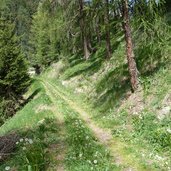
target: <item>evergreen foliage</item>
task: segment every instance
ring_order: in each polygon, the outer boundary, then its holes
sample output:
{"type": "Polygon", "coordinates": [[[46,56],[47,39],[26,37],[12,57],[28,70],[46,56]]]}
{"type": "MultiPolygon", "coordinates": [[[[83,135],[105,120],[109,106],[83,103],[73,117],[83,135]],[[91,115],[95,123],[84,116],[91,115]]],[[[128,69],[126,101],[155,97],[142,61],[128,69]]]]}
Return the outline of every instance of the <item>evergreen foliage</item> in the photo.
{"type": "Polygon", "coordinates": [[[48,66],[54,61],[58,59],[58,56],[59,46],[57,37],[60,35],[57,35],[57,31],[59,28],[58,23],[56,21],[55,17],[58,17],[54,14],[52,19],[51,20],[51,15],[45,4],[41,3],[39,3],[38,11],[37,12],[33,17],[32,25],[31,29],[30,40],[30,60],[32,65],[37,65],[41,67],[42,69],[47,67],[48,66]]]}
{"type": "Polygon", "coordinates": [[[16,110],[17,106],[17,104],[19,104],[23,94],[27,89],[30,83],[30,82],[26,60],[21,52],[21,47],[19,43],[19,38],[16,36],[15,31],[15,25],[11,23],[11,21],[1,16],[0,21],[0,101],[1,107],[0,116],[4,118],[5,119],[14,114],[16,110]]]}

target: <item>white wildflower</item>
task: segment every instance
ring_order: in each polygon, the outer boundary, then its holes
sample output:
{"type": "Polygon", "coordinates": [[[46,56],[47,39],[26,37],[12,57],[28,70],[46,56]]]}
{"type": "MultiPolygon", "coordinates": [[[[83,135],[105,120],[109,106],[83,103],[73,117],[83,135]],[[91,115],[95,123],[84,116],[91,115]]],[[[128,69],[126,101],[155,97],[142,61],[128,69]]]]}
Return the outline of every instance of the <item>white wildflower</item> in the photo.
{"type": "Polygon", "coordinates": [[[23,150],[26,150],[26,147],[23,147],[23,150]]]}
{"type": "Polygon", "coordinates": [[[95,163],[93,164],[97,164],[97,160],[92,161],[95,163]]]}
{"type": "Polygon", "coordinates": [[[89,139],[89,136],[86,136],[86,139],[89,139]]]}
{"type": "Polygon", "coordinates": [[[20,143],[17,141],[16,144],[17,145],[20,143]]]}
{"type": "Polygon", "coordinates": [[[89,161],[88,159],[88,163],[91,163],[90,159],[89,161]]]}
{"type": "Polygon", "coordinates": [[[167,132],[171,134],[171,128],[170,130],[168,127],[167,132]]]}
{"type": "Polygon", "coordinates": [[[20,142],[23,142],[25,140],[22,138],[21,137],[20,142]]]}
{"type": "Polygon", "coordinates": [[[28,140],[28,138],[25,138],[26,143],[28,140]]]}
{"type": "Polygon", "coordinates": [[[5,169],[6,171],[10,170],[10,166],[6,166],[5,169]]]}
{"type": "Polygon", "coordinates": [[[79,154],[80,159],[81,158],[83,154],[79,154]]]}
{"type": "Polygon", "coordinates": [[[27,141],[31,144],[33,144],[33,140],[31,139],[30,139],[27,141]]]}

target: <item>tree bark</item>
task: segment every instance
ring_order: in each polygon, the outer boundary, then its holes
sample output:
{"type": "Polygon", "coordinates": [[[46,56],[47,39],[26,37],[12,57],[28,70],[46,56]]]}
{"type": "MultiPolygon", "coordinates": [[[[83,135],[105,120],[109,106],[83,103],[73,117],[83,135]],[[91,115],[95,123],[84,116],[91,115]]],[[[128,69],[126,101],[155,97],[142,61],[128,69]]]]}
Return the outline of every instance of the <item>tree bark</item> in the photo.
{"type": "Polygon", "coordinates": [[[104,20],[106,35],[106,42],[107,54],[107,58],[111,58],[112,54],[111,44],[110,39],[110,34],[109,19],[109,0],[105,0],[104,2],[105,4],[105,11],[104,20]]]}
{"type": "Polygon", "coordinates": [[[97,39],[97,40],[100,45],[101,41],[100,30],[99,20],[99,17],[96,17],[96,27],[95,25],[97,39]]]}
{"type": "Polygon", "coordinates": [[[123,18],[124,20],[123,25],[123,29],[125,33],[126,49],[127,58],[129,71],[130,76],[130,80],[132,88],[133,91],[137,90],[139,84],[138,77],[138,72],[135,59],[135,55],[134,55],[132,39],[131,34],[131,29],[130,24],[129,15],[128,0],[123,0],[123,18]]]}
{"type": "Polygon", "coordinates": [[[83,11],[84,5],[83,4],[83,0],[79,0],[80,12],[80,26],[82,37],[82,42],[83,40],[82,44],[83,42],[84,56],[86,60],[88,60],[90,56],[90,52],[88,48],[88,42],[86,30],[86,27],[84,19],[84,15],[83,11]]]}

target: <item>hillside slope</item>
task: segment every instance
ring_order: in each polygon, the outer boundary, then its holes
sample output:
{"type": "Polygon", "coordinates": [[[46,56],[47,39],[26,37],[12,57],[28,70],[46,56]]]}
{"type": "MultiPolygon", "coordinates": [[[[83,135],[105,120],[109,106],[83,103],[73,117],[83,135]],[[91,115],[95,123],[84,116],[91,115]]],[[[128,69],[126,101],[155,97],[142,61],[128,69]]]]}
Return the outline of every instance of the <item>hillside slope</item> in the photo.
{"type": "Polygon", "coordinates": [[[117,170],[135,170],[139,171],[144,170],[170,170],[171,166],[171,162],[170,158],[171,154],[170,148],[171,136],[171,118],[170,114],[171,94],[171,71],[169,65],[165,65],[149,76],[140,77],[142,87],[136,93],[132,93],[127,78],[129,76],[123,76],[124,68],[117,70],[118,66],[113,64],[114,58],[102,64],[95,60],[83,62],[77,62],[68,69],[67,64],[60,61],[49,68],[40,76],[36,78],[25,98],[28,98],[28,103],[12,118],[7,121],[0,129],[0,135],[7,135],[11,132],[19,134],[20,138],[19,143],[16,147],[15,153],[5,162],[0,166],[1,171],[8,165],[11,169],[24,170],[49,170],[88,171],[92,169],[102,171],[106,169],[110,171],[117,170]],[[32,139],[34,143],[32,144],[27,143],[27,139],[32,139]],[[88,142],[91,144],[89,148],[86,147],[88,142]],[[34,153],[28,153],[31,149],[34,153]]]}

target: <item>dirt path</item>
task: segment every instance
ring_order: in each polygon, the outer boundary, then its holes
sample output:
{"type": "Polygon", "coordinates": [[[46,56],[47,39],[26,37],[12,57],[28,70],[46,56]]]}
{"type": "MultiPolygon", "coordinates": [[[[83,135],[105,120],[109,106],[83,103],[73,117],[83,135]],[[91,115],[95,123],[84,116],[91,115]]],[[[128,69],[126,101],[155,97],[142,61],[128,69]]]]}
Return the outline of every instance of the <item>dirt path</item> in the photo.
{"type": "Polygon", "coordinates": [[[77,112],[80,116],[86,123],[87,125],[92,131],[101,144],[103,144],[110,152],[112,156],[115,163],[116,164],[119,166],[123,166],[125,167],[124,171],[141,171],[150,170],[148,169],[143,169],[139,161],[134,156],[130,154],[131,155],[124,154],[124,150],[127,146],[126,144],[122,143],[119,141],[113,139],[112,134],[110,130],[101,128],[91,119],[89,114],[80,107],[79,106],[78,104],[68,98],[64,93],[60,91],[59,87],[49,82],[45,82],[46,86],[50,90],[55,94],[64,100],[70,107],[72,109],[77,112]]]}

